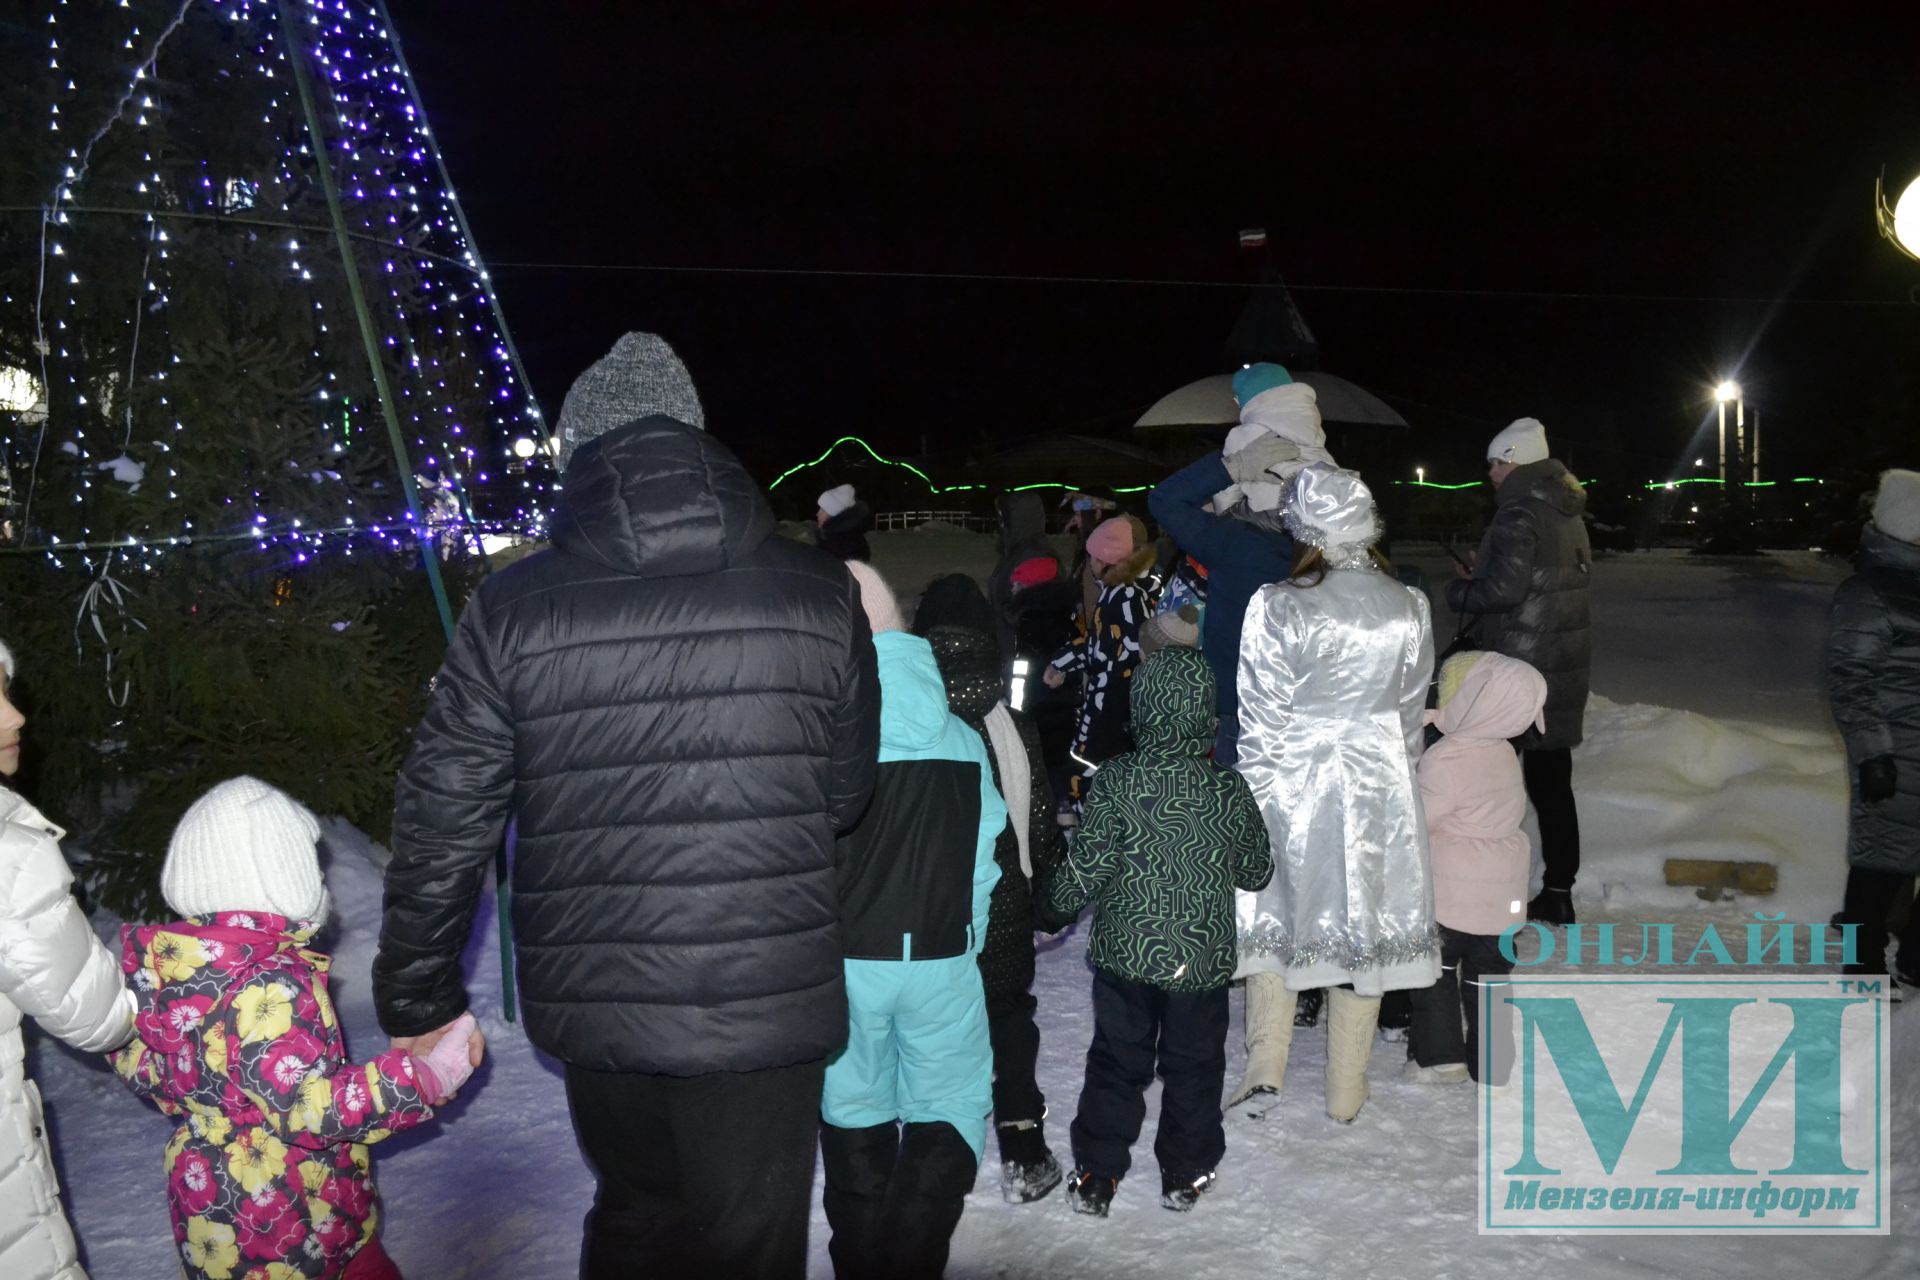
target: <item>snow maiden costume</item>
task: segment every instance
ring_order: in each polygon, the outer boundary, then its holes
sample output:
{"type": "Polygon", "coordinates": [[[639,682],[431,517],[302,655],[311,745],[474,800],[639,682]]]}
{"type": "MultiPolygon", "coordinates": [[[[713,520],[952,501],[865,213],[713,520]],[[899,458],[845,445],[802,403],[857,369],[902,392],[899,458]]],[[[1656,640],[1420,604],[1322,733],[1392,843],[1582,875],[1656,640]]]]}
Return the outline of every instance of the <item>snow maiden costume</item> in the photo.
{"type": "MultiPolygon", "coordinates": [[[[69,890],[72,876],[58,844],[63,832],[17,794],[0,785],[0,1275],[10,1280],[86,1280],[62,1207],[36,1086],[25,1075],[22,1015],[33,1017],[45,1031],[85,1051],[106,1051],[124,1041],[131,1032],[133,1004],[110,955],[95,936],[69,890]]],[[[14,738],[24,721],[0,696],[0,732],[14,738]]],[[[0,644],[0,669],[10,681],[14,666],[9,650],[0,644]]]]}
{"type": "Polygon", "coordinates": [[[1266,890],[1238,896],[1239,977],[1248,977],[1249,1067],[1234,1100],[1281,1087],[1297,991],[1331,987],[1327,1110],[1336,1120],[1351,1121],[1366,1098],[1364,1071],[1383,991],[1432,985],[1440,970],[1427,837],[1414,769],[1423,743],[1424,702],[1434,661],[1427,599],[1380,570],[1370,551],[1381,530],[1371,495],[1356,473],[1316,464],[1298,473],[1289,486],[1283,516],[1297,546],[1318,550],[1325,572],[1316,580],[1312,554],[1304,549],[1292,578],[1257,591],[1244,616],[1239,673],[1240,740],[1237,765],[1261,806],[1273,846],[1275,874],[1266,890]]]}

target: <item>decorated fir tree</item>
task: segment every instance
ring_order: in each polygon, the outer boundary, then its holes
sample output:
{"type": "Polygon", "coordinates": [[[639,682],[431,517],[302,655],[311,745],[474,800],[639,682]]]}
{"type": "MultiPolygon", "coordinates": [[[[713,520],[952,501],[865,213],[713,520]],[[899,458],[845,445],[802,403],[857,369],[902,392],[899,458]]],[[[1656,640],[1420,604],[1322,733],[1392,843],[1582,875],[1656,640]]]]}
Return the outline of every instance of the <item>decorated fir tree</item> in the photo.
{"type": "Polygon", "coordinates": [[[149,912],[168,830],[191,798],[221,778],[249,772],[380,835],[387,824],[394,776],[443,644],[443,622],[481,571],[491,535],[537,532],[551,487],[545,431],[450,187],[382,5],[361,0],[155,0],[79,5],[53,0],[3,30],[8,67],[24,70],[4,87],[0,274],[0,632],[22,658],[21,695],[32,720],[29,780],[42,805],[79,833],[93,884],[119,910],[149,912]]]}

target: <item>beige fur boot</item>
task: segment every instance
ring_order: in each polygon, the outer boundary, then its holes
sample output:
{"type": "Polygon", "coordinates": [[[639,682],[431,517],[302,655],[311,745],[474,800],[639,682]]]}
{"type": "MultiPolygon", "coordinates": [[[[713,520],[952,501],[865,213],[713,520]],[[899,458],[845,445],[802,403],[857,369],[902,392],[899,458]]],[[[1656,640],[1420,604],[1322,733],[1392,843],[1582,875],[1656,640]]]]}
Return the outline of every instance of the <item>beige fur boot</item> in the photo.
{"type": "Polygon", "coordinates": [[[1331,988],[1327,994],[1329,1033],[1326,1088],[1327,1112],[1331,1118],[1345,1125],[1355,1119],[1369,1095],[1366,1070],[1376,1032],[1381,1000],[1380,996],[1362,997],[1344,988],[1331,988]]]}
{"type": "Polygon", "coordinates": [[[1247,1009],[1246,1032],[1248,1059],[1243,1079],[1230,1096],[1226,1106],[1236,1106],[1261,1089],[1279,1090],[1282,1086],[1294,1028],[1297,994],[1287,988],[1284,977],[1278,974],[1254,973],[1246,978],[1247,1009]]]}

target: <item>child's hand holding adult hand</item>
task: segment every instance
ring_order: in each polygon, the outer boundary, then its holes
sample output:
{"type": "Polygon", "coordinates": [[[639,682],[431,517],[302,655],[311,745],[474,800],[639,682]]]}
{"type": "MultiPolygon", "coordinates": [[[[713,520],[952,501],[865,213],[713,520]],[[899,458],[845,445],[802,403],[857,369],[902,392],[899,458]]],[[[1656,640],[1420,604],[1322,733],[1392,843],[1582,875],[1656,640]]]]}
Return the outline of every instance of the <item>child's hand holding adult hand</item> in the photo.
{"type": "Polygon", "coordinates": [[[416,1077],[422,1093],[432,1105],[438,1105],[450,1099],[471,1076],[484,1057],[484,1037],[471,1013],[466,1013],[449,1025],[424,1053],[412,1049],[416,1077]]]}

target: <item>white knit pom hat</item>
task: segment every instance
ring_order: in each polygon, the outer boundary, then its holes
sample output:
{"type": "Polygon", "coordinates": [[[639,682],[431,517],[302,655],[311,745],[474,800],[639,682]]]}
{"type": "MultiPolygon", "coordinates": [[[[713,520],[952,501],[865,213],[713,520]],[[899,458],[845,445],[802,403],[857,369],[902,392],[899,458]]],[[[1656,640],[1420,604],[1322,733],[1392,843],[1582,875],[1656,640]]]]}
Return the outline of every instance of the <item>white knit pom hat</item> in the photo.
{"type": "Polygon", "coordinates": [[[314,815],[286,793],[255,778],[243,776],[220,783],[196,800],[183,816],[170,841],[161,879],[162,892],[171,909],[185,918],[234,911],[273,913],[301,923],[324,921],[331,907],[315,848],[321,831],[314,815]]]}
{"type": "Polygon", "coordinates": [[[1920,473],[1903,469],[1890,469],[1882,473],[1874,502],[1872,521],[1883,533],[1902,542],[1920,543],[1920,473]]]}
{"type": "Polygon", "coordinates": [[[15,665],[13,656],[4,641],[0,641],[0,671],[4,671],[7,678],[11,680],[15,673],[15,665]]]}
{"type": "Polygon", "coordinates": [[[817,501],[819,509],[825,511],[829,517],[838,516],[852,507],[857,499],[856,490],[852,484],[843,484],[827,490],[820,494],[817,501]]]}

